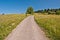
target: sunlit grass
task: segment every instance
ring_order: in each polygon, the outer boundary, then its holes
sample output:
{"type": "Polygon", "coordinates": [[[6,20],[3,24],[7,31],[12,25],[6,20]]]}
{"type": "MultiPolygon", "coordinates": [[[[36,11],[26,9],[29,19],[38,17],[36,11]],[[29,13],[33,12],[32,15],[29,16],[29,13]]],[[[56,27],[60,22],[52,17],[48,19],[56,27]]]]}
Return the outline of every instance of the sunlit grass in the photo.
{"type": "Polygon", "coordinates": [[[60,15],[40,15],[36,14],[35,17],[36,22],[40,25],[38,26],[41,26],[44,30],[46,34],[50,39],[55,40],[60,40],[60,15]]]}
{"type": "Polygon", "coordinates": [[[25,17],[26,19],[26,15],[24,14],[10,14],[8,15],[0,15],[0,40],[2,40],[7,37],[7,35],[19,24],[25,17]]]}

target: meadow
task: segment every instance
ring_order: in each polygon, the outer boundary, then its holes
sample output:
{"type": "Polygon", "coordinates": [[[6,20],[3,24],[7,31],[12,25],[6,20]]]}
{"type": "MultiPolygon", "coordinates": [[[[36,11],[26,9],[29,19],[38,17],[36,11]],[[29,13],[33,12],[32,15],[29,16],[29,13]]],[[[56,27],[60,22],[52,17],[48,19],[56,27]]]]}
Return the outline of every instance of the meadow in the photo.
{"type": "Polygon", "coordinates": [[[52,40],[60,40],[60,15],[47,15],[35,14],[35,20],[37,23],[43,30],[46,34],[46,36],[52,40]]]}
{"type": "Polygon", "coordinates": [[[26,18],[26,15],[24,14],[8,14],[6,15],[0,15],[0,40],[4,40],[13,29],[16,28],[17,25],[25,18],[26,18]]]}

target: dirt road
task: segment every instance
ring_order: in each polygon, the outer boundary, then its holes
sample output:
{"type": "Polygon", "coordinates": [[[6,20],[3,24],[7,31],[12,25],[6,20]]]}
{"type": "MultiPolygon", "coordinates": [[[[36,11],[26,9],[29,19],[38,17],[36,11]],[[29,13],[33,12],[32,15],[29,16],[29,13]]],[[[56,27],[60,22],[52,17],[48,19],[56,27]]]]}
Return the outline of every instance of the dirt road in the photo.
{"type": "Polygon", "coordinates": [[[41,29],[36,23],[34,20],[34,16],[30,16],[28,17],[21,22],[15,29],[11,32],[5,40],[48,40],[48,37],[47,39],[44,33],[41,29]]]}

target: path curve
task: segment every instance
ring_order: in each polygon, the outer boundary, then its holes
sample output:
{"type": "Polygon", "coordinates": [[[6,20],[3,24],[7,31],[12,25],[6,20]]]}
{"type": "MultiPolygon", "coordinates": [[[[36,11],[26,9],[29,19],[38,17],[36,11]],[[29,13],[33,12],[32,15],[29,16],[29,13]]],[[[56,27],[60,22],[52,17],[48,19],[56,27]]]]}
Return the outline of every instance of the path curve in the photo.
{"type": "Polygon", "coordinates": [[[36,23],[34,20],[34,16],[30,16],[28,17],[21,22],[15,29],[11,32],[5,40],[48,40],[48,39],[45,35],[45,34],[41,29],[36,23]]]}

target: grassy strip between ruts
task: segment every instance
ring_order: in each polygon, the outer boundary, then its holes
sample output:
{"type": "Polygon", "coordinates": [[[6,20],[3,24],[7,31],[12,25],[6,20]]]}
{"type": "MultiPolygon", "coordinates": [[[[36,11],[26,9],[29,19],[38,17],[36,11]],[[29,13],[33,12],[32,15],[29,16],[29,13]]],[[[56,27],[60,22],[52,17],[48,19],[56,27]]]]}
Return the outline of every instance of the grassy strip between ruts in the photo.
{"type": "Polygon", "coordinates": [[[50,38],[52,40],[60,40],[60,15],[40,15],[36,14],[35,17],[35,19],[39,26],[41,26],[44,30],[46,34],[46,36],[50,38]]]}
{"type": "Polygon", "coordinates": [[[25,14],[10,14],[8,15],[0,15],[0,40],[4,40],[11,31],[15,28],[16,28],[16,27],[23,19],[27,17],[25,14]]]}

